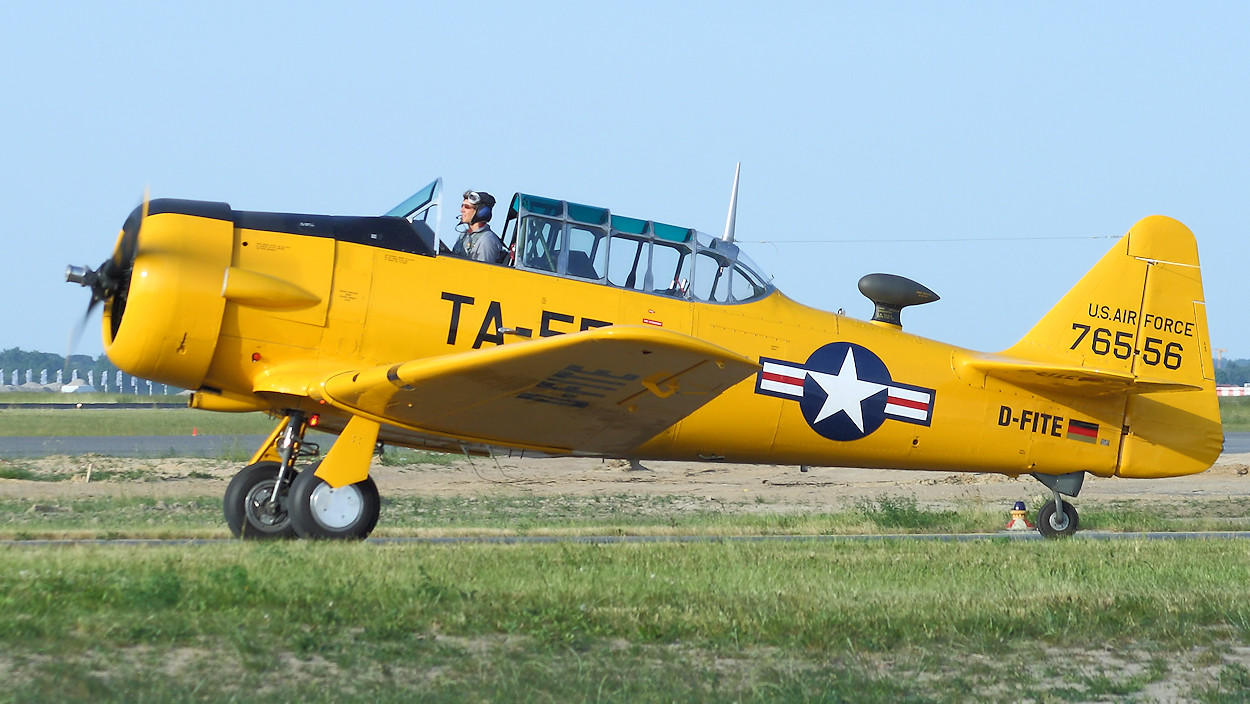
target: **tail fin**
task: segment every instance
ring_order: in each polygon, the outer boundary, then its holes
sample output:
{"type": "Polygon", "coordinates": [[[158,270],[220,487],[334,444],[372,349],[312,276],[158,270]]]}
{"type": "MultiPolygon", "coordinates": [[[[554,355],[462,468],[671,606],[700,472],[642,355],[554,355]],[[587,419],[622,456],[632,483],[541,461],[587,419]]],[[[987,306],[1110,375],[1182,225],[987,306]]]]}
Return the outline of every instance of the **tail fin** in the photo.
{"type": "Polygon", "coordinates": [[[1022,340],[1013,347],[976,365],[991,375],[1053,395],[1124,395],[1123,431],[1116,473],[1121,476],[1142,477],[1176,476],[1204,471],[1220,455],[1223,441],[1196,242],[1191,231],[1180,222],[1160,215],[1141,219],[1022,340]]]}

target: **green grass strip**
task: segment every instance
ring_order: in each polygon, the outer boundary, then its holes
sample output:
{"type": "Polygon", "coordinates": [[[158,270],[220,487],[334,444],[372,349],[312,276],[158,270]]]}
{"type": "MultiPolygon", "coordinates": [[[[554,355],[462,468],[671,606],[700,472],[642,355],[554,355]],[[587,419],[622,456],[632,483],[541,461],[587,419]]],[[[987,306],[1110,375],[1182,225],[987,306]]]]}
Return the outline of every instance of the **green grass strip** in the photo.
{"type": "MultiPolygon", "coordinates": [[[[938,543],[893,540],[867,543],[710,543],[643,545],[532,545],[222,544],[160,548],[7,548],[0,550],[0,663],[7,666],[9,697],[120,701],[127,695],[174,701],[211,698],[250,701],[311,697],[310,701],[422,701],[630,701],[638,698],[691,701],[957,701],[985,687],[1036,695],[1062,685],[1076,701],[1098,692],[1132,693],[1175,673],[1166,656],[1205,649],[1217,656],[1250,637],[1250,553],[1243,541],[1153,542],[1107,541],[938,543]],[[1129,673],[1039,657],[1039,649],[1084,653],[1128,653],[1149,665],[1129,673]],[[897,671],[883,672],[869,665],[889,661],[897,671]],[[1055,680],[1056,672],[1082,676],[1055,680]]],[[[1225,701],[1246,674],[1227,664],[1205,691],[1204,701],[1225,701]]]]}

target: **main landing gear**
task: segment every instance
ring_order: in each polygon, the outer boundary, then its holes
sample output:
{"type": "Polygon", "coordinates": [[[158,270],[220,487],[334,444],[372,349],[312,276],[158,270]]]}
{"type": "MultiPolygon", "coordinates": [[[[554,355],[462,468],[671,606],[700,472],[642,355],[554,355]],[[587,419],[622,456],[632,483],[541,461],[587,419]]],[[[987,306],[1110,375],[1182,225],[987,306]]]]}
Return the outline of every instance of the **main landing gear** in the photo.
{"type": "Polygon", "coordinates": [[[1046,503],[1039,511],[1036,525],[1041,535],[1047,538],[1060,538],[1069,537],[1076,533],[1080,524],[1077,510],[1071,503],[1064,500],[1063,495],[1075,497],[1079,494],[1085,474],[1083,471],[1060,475],[1049,475],[1034,473],[1033,476],[1052,490],[1054,499],[1046,503]]]}
{"type": "Polygon", "coordinates": [[[366,476],[362,481],[334,488],[316,474],[320,460],[300,472],[294,468],[299,457],[317,455],[315,446],[302,440],[308,424],[305,414],[299,411],[289,411],[285,419],[267,440],[265,445],[231,481],[225,493],[223,507],[228,526],[236,537],[248,539],[283,539],[297,537],[309,539],[365,539],[377,524],[380,511],[379,495],[373,480],[366,476]]]}

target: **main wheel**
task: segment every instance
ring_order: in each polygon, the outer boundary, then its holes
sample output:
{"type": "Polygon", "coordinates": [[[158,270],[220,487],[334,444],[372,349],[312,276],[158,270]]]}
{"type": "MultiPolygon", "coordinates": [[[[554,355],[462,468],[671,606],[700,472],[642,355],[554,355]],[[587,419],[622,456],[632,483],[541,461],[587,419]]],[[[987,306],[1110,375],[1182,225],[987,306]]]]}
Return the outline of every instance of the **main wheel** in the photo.
{"type": "Polygon", "coordinates": [[[1054,538],[1069,537],[1077,532],[1079,524],[1079,518],[1076,508],[1069,502],[1063,502],[1064,511],[1062,513],[1057,510],[1055,501],[1051,500],[1042,507],[1038,514],[1037,525],[1039,531],[1045,538],[1054,538]]]}
{"type": "Polygon", "coordinates": [[[380,500],[376,485],[371,478],[335,489],[315,475],[315,466],[300,474],[292,484],[289,499],[291,523],[295,531],[302,539],[335,539],[358,540],[366,538],[377,524],[380,511],[380,500]]]}
{"type": "Polygon", "coordinates": [[[276,462],[259,462],[245,467],[231,480],[224,495],[223,506],[226,522],[234,536],[247,539],[284,539],[296,537],[295,531],[291,526],[286,505],[288,492],[281,492],[276,506],[272,501],[273,491],[280,465],[276,462]]]}

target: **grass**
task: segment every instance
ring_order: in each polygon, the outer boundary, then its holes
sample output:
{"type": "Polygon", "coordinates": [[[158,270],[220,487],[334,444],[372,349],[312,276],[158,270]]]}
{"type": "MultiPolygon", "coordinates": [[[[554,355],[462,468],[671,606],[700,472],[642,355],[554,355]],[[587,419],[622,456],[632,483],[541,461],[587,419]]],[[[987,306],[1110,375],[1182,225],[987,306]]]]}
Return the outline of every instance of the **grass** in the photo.
{"type": "MultiPolygon", "coordinates": [[[[1250,549],[1240,540],[1024,542],[990,538],[957,544],[899,538],[869,541],[727,541],[639,544],[349,544],[220,542],[172,547],[0,545],[0,671],[7,673],[0,703],[22,701],[602,701],[771,702],[1159,701],[1244,702],[1250,661],[1241,645],[1250,634],[1250,549]]],[[[926,509],[910,496],[882,495],[824,513],[747,500],[731,503],[687,496],[591,496],[384,497],[380,535],[774,535],[996,531],[1006,518],[972,501],[949,509],[926,509]]],[[[206,495],[157,498],[82,496],[45,500],[0,499],[0,537],[226,537],[217,486],[206,495]]],[[[1091,529],[1190,529],[1201,523],[1235,526],[1245,510],[1238,497],[1138,509],[1130,502],[1082,502],[1082,524],[1091,529]]],[[[40,463],[0,465],[59,482],[40,463]]],[[[114,484],[152,478],[97,475],[114,484]]]]}
{"type": "Polygon", "coordinates": [[[277,421],[261,413],[232,414],[185,408],[169,409],[94,409],[0,409],[0,437],[117,436],[148,435],[190,435],[193,431],[207,435],[269,435],[277,421]]]}
{"type": "Polygon", "coordinates": [[[91,699],[95,701],[829,701],[896,702],[1134,700],[1160,681],[1182,681],[1181,698],[1217,702],[1243,701],[1247,672],[1234,649],[1250,635],[1250,555],[1239,541],[1007,543],[938,543],[897,540],[865,543],[710,543],[643,545],[405,545],[230,542],[190,547],[0,548],[0,664],[9,674],[0,701],[91,699]]]}
{"type": "Polygon", "coordinates": [[[400,447],[387,446],[378,460],[381,465],[392,467],[409,467],[435,465],[447,465],[462,459],[462,455],[438,452],[433,452],[400,447]]]}
{"type": "MultiPolygon", "coordinates": [[[[619,494],[591,496],[488,495],[456,497],[384,496],[376,537],[509,536],[742,536],[901,535],[935,533],[998,533],[1007,521],[1001,508],[969,503],[952,510],[931,510],[917,506],[914,497],[884,495],[837,510],[812,511],[785,505],[711,502],[680,496],[619,494]]],[[[227,538],[219,503],[224,479],[200,494],[159,498],[128,496],[66,496],[55,500],[0,498],[0,539],[121,538],[227,538]]],[[[1247,528],[1243,502],[1238,498],[1146,506],[1125,502],[1081,502],[1081,521],[1084,530],[1118,532],[1240,531],[1247,528]]],[[[102,469],[93,475],[93,481],[124,483],[153,480],[144,472],[102,469]]],[[[50,476],[34,472],[33,478],[69,482],[70,475],[50,476]]],[[[16,464],[12,473],[22,473],[24,466],[16,464]]]]}
{"type": "Polygon", "coordinates": [[[1221,397],[1219,401],[1221,417],[1225,432],[1244,432],[1250,430],[1250,397],[1221,397]]]}

